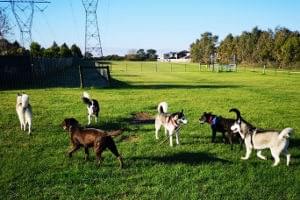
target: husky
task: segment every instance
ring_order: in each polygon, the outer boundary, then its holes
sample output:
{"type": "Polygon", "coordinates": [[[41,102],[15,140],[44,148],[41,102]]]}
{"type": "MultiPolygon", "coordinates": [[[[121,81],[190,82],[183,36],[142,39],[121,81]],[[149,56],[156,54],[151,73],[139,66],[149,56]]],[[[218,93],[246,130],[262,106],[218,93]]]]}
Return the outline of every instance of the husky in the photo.
{"type": "Polygon", "coordinates": [[[184,115],[183,110],[181,112],[177,112],[172,114],[165,112],[167,110],[168,104],[165,102],[163,102],[158,105],[158,113],[155,118],[155,133],[156,139],[159,139],[158,134],[159,131],[162,125],[164,126],[166,135],[168,134],[170,141],[170,145],[172,148],[173,144],[173,136],[175,133],[176,139],[176,144],[179,145],[179,130],[182,124],[187,124],[187,120],[184,115]]]}
{"type": "Polygon", "coordinates": [[[88,125],[92,124],[91,123],[91,118],[94,117],[95,119],[95,121],[97,124],[99,112],[100,111],[100,107],[98,101],[94,99],[91,99],[89,94],[87,92],[83,92],[83,98],[82,96],[83,103],[87,105],[88,115],[88,125]]]}
{"type": "Polygon", "coordinates": [[[28,132],[29,136],[31,134],[32,118],[32,108],[30,104],[29,103],[29,96],[26,94],[17,94],[16,106],[16,110],[20,123],[21,130],[22,130],[26,131],[26,127],[28,124],[28,132]]]}
{"type": "Polygon", "coordinates": [[[257,156],[261,159],[266,160],[267,158],[261,154],[262,149],[270,148],[272,156],[275,160],[273,166],[277,166],[280,161],[280,154],[283,153],[286,157],[287,161],[286,162],[287,166],[289,166],[291,156],[288,151],[289,139],[290,135],[293,130],[292,128],[284,128],[281,132],[269,130],[262,131],[247,122],[242,118],[238,109],[233,108],[229,112],[235,112],[237,116],[236,122],[230,127],[232,131],[240,134],[245,143],[246,149],[246,155],[240,159],[246,160],[249,159],[252,149],[257,149],[257,156]]]}

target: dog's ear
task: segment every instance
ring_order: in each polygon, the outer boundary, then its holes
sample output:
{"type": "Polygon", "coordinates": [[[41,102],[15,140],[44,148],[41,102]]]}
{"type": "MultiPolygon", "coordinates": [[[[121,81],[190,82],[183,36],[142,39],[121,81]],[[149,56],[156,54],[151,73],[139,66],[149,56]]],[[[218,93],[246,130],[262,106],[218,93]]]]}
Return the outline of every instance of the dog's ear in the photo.
{"type": "Polygon", "coordinates": [[[182,108],[181,113],[183,113],[183,109],[182,108]]]}
{"type": "Polygon", "coordinates": [[[174,117],[175,121],[176,120],[178,119],[178,115],[177,113],[174,117]]]}
{"type": "Polygon", "coordinates": [[[241,119],[239,119],[241,118],[237,119],[237,123],[240,124],[241,124],[241,119]]]}

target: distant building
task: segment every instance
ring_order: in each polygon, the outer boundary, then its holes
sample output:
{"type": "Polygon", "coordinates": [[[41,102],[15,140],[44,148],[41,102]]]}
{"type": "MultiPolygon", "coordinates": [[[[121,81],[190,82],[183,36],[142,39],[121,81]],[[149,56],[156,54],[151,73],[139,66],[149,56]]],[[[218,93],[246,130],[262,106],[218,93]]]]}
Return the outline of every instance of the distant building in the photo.
{"type": "Polygon", "coordinates": [[[190,52],[185,50],[178,52],[171,52],[165,53],[161,56],[163,57],[158,58],[158,61],[165,62],[190,62],[190,52]]]}

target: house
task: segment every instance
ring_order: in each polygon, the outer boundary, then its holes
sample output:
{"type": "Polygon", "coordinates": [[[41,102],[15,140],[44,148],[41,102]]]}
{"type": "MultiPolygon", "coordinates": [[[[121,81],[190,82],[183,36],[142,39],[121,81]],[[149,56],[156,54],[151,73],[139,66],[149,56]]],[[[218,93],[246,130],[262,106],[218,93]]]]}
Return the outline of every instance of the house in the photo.
{"type": "Polygon", "coordinates": [[[158,58],[158,61],[165,62],[190,62],[190,52],[185,50],[178,52],[171,52],[165,53],[161,56],[163,57],[158,58]]]}

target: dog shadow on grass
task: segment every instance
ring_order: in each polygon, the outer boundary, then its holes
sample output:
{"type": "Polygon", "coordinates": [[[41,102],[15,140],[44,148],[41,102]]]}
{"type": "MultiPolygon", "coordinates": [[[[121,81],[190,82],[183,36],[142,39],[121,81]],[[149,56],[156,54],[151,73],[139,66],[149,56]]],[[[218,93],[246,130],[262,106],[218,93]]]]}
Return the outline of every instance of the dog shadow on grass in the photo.
{"type": "Polygon", "coordinates": [[[197,165],[202,164],[215,163],[230,164],[231,162],[227,160],[216,157],[213,155],[208,153],[202,152],[178,152],[180,153],[175,153],[170,155],[154,156],[148,156],[150,157],[145,156],[137,157],[131,157],[130,159],[134,161],[141,161],[147,160],[151,162],[158,163],[163,163],[168,165],[179,164],[197,165]]]}

